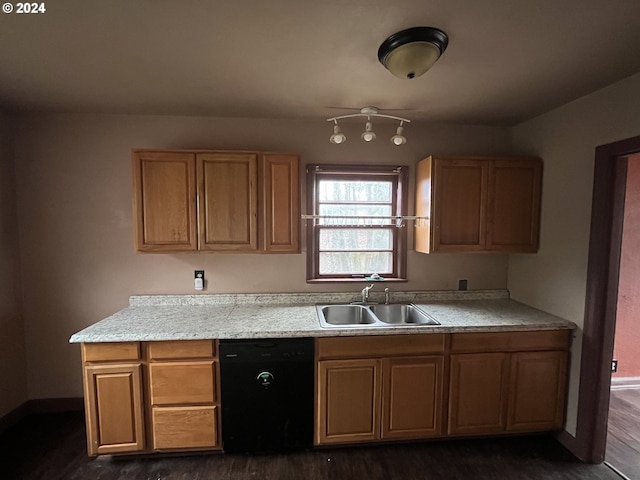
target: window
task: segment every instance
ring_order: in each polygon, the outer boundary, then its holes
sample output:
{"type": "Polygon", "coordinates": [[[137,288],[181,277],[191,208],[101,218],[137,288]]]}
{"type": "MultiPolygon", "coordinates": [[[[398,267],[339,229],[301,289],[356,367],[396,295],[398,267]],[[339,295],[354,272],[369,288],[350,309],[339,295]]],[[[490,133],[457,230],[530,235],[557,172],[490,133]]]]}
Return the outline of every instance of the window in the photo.
{"type": "Polygon", "coordinates": [[[307,278],[309,282],[335,280],[360,280],[375,273],[389,279],[404,279],[406,267],[406,229],[393,218],[406,215],[407,177],[407,167],[375,166],[307,165],[308,185],[308,212],[314,216],[314,220],[307,220],[308,235],[307,244],[307,278]]]}

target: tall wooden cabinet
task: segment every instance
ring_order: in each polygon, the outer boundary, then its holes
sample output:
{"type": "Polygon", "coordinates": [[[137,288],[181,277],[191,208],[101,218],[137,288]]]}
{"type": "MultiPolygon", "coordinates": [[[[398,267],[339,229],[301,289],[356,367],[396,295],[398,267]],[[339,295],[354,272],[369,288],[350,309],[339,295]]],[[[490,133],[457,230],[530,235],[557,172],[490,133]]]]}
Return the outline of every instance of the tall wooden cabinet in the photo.
{"type": "Polygon", "coordinates": [[[299,156],[292,154],[259,152],[217,151],[155,151],[133,150],[134,211],[136,222],[136,250],[142,252],[212,251],[225,252],[299,253],[300,209],[299,184],[299,156]]]}
{"type": "Polygon", "coordinates": [[[536,158],[438,157],[429,156],[416,165],[416,216],[425,218],[415,227],[415,249],[421,253],[444,252],[472,252],[489,251],[530,253],[537,251],[538,243],[542,172],[542,161],[536,158]]]}

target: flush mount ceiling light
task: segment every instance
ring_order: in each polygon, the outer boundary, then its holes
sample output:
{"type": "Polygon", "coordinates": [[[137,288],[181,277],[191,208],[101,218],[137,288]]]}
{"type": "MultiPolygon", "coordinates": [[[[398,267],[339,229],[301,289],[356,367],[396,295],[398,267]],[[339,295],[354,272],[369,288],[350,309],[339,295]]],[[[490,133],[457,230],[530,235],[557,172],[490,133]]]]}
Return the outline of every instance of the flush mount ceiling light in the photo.
{"type": "Polygon", "coordinates": [[[376,135],[373,129],[371,118],[386,118],[395,120],[400,122],[400,125],[397,127],[396,134],[391,137],[391,142],[395,145],[402,145],[407,141],[403,134],[403,122],[410,123],[410,120],[392,115],[380,114],[378,108],[369,106],[361,109],[359,113],[349,114],[330,118],[326,121],[334,122],[333,133],[330,138],[330,142],[336,144],[344,143],[347,137],[342,133],[338,124],[338,120],[355,117],[366,117],[365,131],[360,136],[365,142],[370,142],[376,139],[376,135]]]}
{"type": "Polygon", "coordinates": [[[394,34],[387,38],[380,46],[378,52],[378,59],[394,76],[401,78],[410,79],[420,76],[432,67],[448,46],[448,37],[443,31],[432,27],[414,27],[394,34]]]}

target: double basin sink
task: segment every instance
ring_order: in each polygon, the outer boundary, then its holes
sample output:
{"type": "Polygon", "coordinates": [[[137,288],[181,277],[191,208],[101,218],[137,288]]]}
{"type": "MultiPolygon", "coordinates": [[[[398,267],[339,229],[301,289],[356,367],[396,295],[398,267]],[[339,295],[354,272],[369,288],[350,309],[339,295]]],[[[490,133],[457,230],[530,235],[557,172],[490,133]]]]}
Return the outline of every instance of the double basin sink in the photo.
{"type": "Polygon", "coordinates": [[[424,326],[440,325],[440,324],[422,310],[412,304],[342,304],[340,305],[320,305],[316,307],[321,326],[325,328],[366,327],[424,326]]]}

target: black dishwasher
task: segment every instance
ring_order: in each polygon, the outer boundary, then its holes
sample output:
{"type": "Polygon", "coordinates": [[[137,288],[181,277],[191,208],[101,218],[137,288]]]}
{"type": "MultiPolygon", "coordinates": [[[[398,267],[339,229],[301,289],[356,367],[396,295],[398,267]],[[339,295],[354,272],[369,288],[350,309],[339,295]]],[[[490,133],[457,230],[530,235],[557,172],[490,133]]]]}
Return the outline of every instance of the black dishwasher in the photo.
{"type": "Polygon", "coordinates": [[[223,451],[228,452],[264,452],[281,451],[311,447],[313,442],[314,380],[314,338],[288,338],[286,339],[220,340],[221,400],[223,451]]]}

